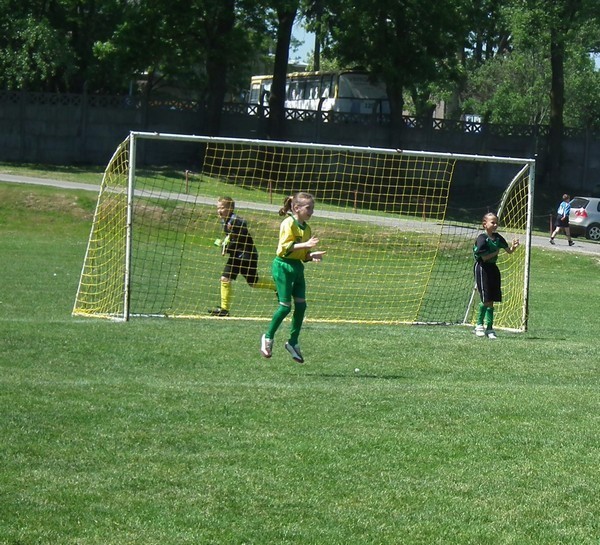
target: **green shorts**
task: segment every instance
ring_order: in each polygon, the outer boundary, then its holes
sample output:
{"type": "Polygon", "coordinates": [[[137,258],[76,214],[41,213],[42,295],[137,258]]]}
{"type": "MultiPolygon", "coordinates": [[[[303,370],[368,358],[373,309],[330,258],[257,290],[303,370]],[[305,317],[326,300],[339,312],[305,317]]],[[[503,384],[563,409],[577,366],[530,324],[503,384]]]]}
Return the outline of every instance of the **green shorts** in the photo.
{"type": "Polygon", "coordinates": [[[306,287],[304,273],[304,262],[294,259],[287,259],[276,257],[273,262],[272,267],[272,274],[276,285],[279,301],[283,303],[291,303],[292,299],[306,299],[306,287]]]}

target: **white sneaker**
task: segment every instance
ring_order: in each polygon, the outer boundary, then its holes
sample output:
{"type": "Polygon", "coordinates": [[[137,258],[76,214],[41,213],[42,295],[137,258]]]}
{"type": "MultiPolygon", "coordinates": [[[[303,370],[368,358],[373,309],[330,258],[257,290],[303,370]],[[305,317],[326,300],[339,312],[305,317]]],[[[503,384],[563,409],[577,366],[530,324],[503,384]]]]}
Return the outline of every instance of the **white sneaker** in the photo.
{"type": "Polygon", "coordinates": [[[484,337],[485,335],[485,329],[483,325],[477,325],[474,330],[475,335],[478,337],[484,337]]]}
{"type": "Polygon", "coordinates": [[[272,354],[273,339],[269,339],[263,334],[261,338],[261,346],[260,351],[262,355],[266,358],[271,358],[272,354]]]}
{"type": "Polygon", "coordinates": [[[285,344],[285,348],[291,355],[294,360],[295,361],[299,363],[304,363],[304,360],[298,344],[294,346],[287,342],[285,344]]]}
{"type": "Polygon", "coordinates": [[[494,330],[490,329],[485,332],[486,336],[487,334],[488,339],[492,339],[493,340],[497,339],[497,337],[494,330]]]}

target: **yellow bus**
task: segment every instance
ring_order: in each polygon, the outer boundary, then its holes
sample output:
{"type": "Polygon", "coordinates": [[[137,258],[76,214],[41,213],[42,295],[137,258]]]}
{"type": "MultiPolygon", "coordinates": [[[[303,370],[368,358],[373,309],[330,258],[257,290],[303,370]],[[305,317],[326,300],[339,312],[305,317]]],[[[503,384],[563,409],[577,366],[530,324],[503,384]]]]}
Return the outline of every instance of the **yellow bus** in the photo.
{"type": "MultiPolygon", "coordinates": [[[[342,112],[360,114],[389,113],[389,102],[384,84],[372,80],[368,73],[356,71],[320,71],[318,72],[295,72],[287,74],[285,105],[287,109],[342,112]]],[[[248,102],[250,107],[249,111],[256,113],[258,106],[268,106],[269,95],[273,79],[272,75],[257,75],[251,77],[251,85],[248,102]]]]}

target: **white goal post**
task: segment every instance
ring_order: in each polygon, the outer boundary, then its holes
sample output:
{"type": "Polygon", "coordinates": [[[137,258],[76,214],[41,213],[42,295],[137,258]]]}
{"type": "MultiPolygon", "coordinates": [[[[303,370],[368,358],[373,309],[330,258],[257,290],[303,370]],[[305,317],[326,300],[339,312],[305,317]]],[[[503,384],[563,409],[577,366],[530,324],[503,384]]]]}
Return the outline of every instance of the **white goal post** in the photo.
{"type": "MultiPolygon", "coordinates": [[[[218,197],[227,195],[235,201],[235,213],[245,220],[259,254],[259,276],[268,278],[278,239],[279,211],[285,197],[301,190],[315,195],[315,213],[309,224],[321,241],[319,248],[328,252],[323,263],[307,265],[308,303],[307,321],[397,324],[472,324],[474,315],[473,244],[481,229],[481,217],[490,210],[499,214],[501,232],[505,238],[519,237],[523,246],[510,256],[502,252],[498,262],[503,278],[503,302],[496,306],[495,327],[519,332],[527,329],[530,251],[535,161],[531,159],[290,142],[155,133],[133,132],[116,149],[103,176],[74,307],[73,315],[127,320],[135,316],[211,318],[207,310],[219,304],[219,281],[226,259],[214,243],[224,233],[215,209],[218,197]]],[[[233,284],[231,319],[269,320],[277,303],[273,293],[251,288],[241,275],[233,284]]]]}

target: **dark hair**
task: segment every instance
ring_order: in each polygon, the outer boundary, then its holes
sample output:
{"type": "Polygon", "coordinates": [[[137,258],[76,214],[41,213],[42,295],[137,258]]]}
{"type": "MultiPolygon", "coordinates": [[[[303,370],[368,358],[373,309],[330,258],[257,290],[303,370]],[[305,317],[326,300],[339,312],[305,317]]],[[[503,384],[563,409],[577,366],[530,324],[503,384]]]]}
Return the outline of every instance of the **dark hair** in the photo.
{"type": "Polygon", "coordinates": [[[284,216],[285,215],[291,210],[293,198],[292,196],[289,196],[284,199],[283,207],[278,212],[280,216],[284,216]]]}
{"type": "Polygon", "coordinates": [[[493,212],[489,212],[485,214],[482,219],[482,224],[485,224],[487,218],[494,217],[498,218],[497,214],[493,212]]]}
{"type": "Polygon", "coordinates": [[[279,215],[283,216],[287,214],[296,206],[307,201],[314,201],[314,197],[309,193],[303,192],[299,192],[291,196],[285,198],[283,206],[279,211],[279,215]]]}

